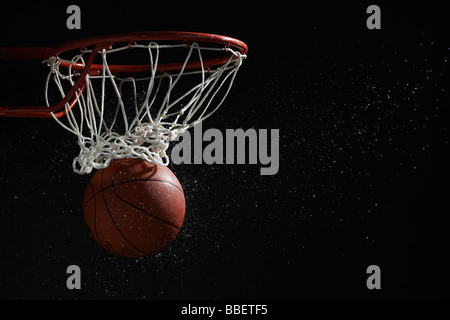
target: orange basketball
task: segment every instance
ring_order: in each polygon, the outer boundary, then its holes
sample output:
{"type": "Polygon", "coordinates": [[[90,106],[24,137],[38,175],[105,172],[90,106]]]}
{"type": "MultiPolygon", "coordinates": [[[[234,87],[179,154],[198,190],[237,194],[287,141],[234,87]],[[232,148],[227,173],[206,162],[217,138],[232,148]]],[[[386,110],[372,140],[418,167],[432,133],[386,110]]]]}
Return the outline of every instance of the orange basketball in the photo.
{"type": "Polygon", "coordinates": [[[107,168],[99,170],[94,174],[85,190],[83,202],[84,219],[90,228],[94,239],[104,248],[110,252],[119,256],[135,258],[150,255],[160,251],[175,239],[183,223],[185,212],[185,199],[183,190],[177,178],[169,168],[161,165],[154,165],[144,160],[127,158],[125,159],[113,160],[107,168]]]}

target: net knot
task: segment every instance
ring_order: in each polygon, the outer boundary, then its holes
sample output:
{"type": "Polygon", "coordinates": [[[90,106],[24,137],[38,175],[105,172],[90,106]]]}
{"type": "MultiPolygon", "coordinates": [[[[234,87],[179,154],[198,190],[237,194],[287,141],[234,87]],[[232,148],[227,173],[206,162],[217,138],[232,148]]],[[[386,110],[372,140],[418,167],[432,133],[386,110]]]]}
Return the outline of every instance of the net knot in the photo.
{"type": "Polygon", "coordinates": [[[53,74],[58,72],[61,61],[58,57],[53,56],[43,61],[42,62],[42,63],[46,63],[49,68],[50,68],[50,72],[53,73],[53,74]]]}

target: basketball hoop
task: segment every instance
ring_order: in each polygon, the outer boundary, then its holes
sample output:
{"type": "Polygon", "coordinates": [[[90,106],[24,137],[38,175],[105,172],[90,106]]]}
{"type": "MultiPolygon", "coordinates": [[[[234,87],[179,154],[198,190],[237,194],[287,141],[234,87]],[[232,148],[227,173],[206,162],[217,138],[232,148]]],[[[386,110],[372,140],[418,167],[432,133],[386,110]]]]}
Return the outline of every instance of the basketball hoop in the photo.
{"type": "Polygon", "coordinates": [[[50,70],[45,82],[45,93],[46,107],[0,107],[0,115],[12,117],[54,118],[61,126],[77,136],[80,152],[73,162],[74,171],[81,174],[89,173],[94,169],[106,168],[113,159],[140,158],[155,164],[167,165],[170,161],[166,151],[169,145],[177,136],[210,116],[220,107],[232,86],[236,75],[248,50],[246,44],[237,39],[213,34],[178,32],[145,32],[111,35],[74,41],[55,47],[0,48],[0,56],[4,59],[39,59],[46,63],[50,70]],[[115,62],[131,60],[124,65],[115,62]],[[53,104],[56,95],[58,103],[53,104]]]}

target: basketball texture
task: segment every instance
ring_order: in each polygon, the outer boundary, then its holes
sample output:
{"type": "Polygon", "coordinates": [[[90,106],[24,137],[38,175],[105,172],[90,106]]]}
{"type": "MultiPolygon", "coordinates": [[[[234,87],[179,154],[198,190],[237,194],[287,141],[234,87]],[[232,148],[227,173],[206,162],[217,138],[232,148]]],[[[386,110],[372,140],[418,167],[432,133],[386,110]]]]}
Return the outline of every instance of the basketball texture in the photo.
{"type": "Polygon", "coordinates": [[[159,165],[154,165],[144,160],[127,158],[112,161],[107,168],[99,170],[94,174],[86,188],[83,201],[83,208],[84,218],[90,229],[95,240],[104,248],[114,254],[125,257],[135,258],[150,255],[160,251],[175,239],[183,223],[185,212],[185,199],[183,190],[177,178],[169,168],[159,165]]]}

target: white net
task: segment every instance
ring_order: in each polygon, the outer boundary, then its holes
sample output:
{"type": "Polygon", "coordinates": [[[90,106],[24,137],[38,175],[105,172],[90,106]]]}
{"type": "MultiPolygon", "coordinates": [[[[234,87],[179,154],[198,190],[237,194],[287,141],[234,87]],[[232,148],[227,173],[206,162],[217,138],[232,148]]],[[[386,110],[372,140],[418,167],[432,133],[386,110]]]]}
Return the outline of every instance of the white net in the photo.
{"type": "MultiPolygon", "coordinates": [[[[97,59],[101,60],[102,67],[98,75],[86,75],[84,90],[78,89],[76,105],[71,109],[68,102],[65,107],[66,115],[58,119],[52,112],[55,120],[63,127],[77,136],[80,152],[73,162],[73,170],[80,174],[90,173],[94,169],[106,168],[113,159],[122,158],[140,158],[155,164],[167,165],[170,161],[166,151],[169,145],[177,136],[212,115],[221,105],[230,90],[237,72],[245,55],[226,47],[202,47],[198,43],[162,44],[152,42],[145,44],[127,44],[99,52],[97,59]],[[125,53],[130,56],[130,52],[138,53],[145,58],[150,70],[129,76],[111,72],[108,60],[116,58],[115,55],[125,53]],[[180,49],[185,58],[179,71],[160,73],[157,67],[164,54],[180,49]],[[222,65],[205,68],[203,62],[206,58],[201,57],[219,52],[223,55],[225,50],[230,58],[222,65]],[[198,63],[199,68],[187,70],[191,61],[198,63]]],[[[67,61],[55,56],[46,61],[50,69],[45,88],[46,104],[51,105],[49,92],[56,89],[58,99],[63,98],[81,74],[71,67],[76,64],[85,64],[85,57],[93,51],[86,49],[67,61]],[[60,66],[62,61],[70,63],[70,68],[60,66]]]]}

